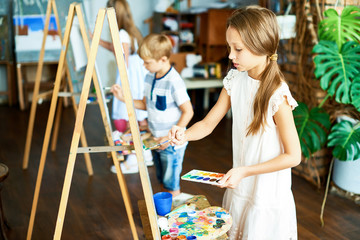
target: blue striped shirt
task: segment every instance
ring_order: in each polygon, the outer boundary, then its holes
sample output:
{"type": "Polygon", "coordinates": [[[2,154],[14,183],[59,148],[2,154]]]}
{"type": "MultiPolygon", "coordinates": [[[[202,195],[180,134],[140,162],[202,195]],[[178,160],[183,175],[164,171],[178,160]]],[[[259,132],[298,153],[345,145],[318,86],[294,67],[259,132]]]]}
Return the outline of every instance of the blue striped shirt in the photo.
{"type": "Polygon", "coordinates": [[[169,71],[161,78],[155,78],[155,73],[148,73],[145,78],[144,95],[146,99],[146,106],[148,113],[148,122],[150,130],[155,137],[162,137],[167,135],[172,126],[177,124],[183,112],[178,107],[190,99],[188,95],[184,81],[176,70],[172,66],[169,71]]]}

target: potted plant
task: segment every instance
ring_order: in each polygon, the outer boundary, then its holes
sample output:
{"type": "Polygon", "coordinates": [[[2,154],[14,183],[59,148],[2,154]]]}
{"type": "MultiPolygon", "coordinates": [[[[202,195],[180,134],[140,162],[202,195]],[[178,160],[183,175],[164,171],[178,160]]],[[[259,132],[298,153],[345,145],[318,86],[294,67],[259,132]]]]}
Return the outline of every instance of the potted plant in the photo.
{"type": "MultiPolygon", "coordinates": [[[[320,86],[327,94],[319,106],[309,109],[304,103],[300,103],[298,108],[294,111],[294,117],[300,140],[302,152],[305,158],[309,158],[313,154],[325,146],[332,148],[332,152],[333,158],[331,162],[325,196],[320,217],[323,225],[322,216],[327,194],[331,172],[334,161],[339,162],[349,162],[356,161],[360,166],[360,124],[356,119],[352,121],[338,118],[337,122],[329,120],[331,116],[334,119],[338,117],[329,115],[323,105],[329,99],[349,108],[358,115],[360,111],[360,13],[360,9],[355,6],[346,6],[340,15],[333,9],[329,9],[324,12],[324,19],[318,24],[318,30],[319,42],[313,48],[315,68],[315,77],[320,80],[320,86]]],[[[360,170],[356,175],[357,180],[352,181],[360,181],[360,170]]]]}

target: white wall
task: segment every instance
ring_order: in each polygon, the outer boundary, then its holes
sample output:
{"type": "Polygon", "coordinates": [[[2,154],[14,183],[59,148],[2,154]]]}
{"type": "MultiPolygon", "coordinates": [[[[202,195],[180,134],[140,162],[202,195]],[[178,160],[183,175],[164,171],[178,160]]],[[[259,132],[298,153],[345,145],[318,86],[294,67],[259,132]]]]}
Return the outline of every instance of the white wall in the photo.
{"type": "MultiPolygon", "coordinates": [[[[104,86],[111,86],[115,81],[117,68],[114,55],[113,53],[99,46],[96,62],[98,68],[99,76],[104,86]]],[[[157,0],[128,0],[133,16],[136,25],[140,30],[144,37],[149,33],[149,29],[148,25],[142,22],[153,15],[153,1],[157,0]]],[[[106,7],[107,0],[83,0],[85,10],[89,23],[91,29],[94,29],[97,13],[100,8],[106,7]]],[[[104,40],[111,41],[109,26],[106,18],[103,28],[101,38],[104,40]]]]}

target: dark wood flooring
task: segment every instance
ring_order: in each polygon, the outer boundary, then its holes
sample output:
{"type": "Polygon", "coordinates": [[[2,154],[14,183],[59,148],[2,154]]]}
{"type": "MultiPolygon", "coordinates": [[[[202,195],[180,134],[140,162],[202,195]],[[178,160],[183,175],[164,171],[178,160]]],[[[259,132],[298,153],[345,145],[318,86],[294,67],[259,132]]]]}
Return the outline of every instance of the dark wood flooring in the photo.
{"type": "MultiPolygon", "coordinates": [[[[111,160],[107,158],[106,153],[91,154],[92,163],[94,168],[94,175],[89,177],[86,170],[83,155],[78,155],[75,167],[62,235],[62,239],[70,240],[115,239],[132,239],[128,220],[116,176],[110,172],[111,160]]],[[[1,194],[3,203],[4,212],[10,227],[6,232],[9,240],[25,239],[29,221],[42,145],[48,116],[49,104],[45,103],[38,106],[28,170],[22,170],[22,164],[26,134],[29,116],[29,110],[21,111],[16,107],[0,106],[0,161],[8,166],[10,172],[9,177],[5,180],[1,194]]],[[[293,175],[293,189],[297,210],[299,239],[360,239],[360,207],[353,202],[335,195],[329,195],[325,211],[325,226],[321,228],[319,216],[324,190],[317,190],[310,184],[301,178],[293,175]]],[[[53,237],[63,183],[75,119],[72,107],[64,108],[61,123],[61,128],[56,151],[48,153],[40,194],[32,239],[38,240],[49,239],[53,237]]],[[[231,167],[232,160],[231,143],[231,120],[224,119],[209,138],[196,142],[191,142],[187,149],[183,169],[183,173],[193,169],[200,169],[212,171],[225,172],[231,167]]],[[[97,105],[88,105],[84,125],[89,146],[95,146],[104,145],[104,129],[102,123],[99,109],[97,105]]],[[[134,217],[140,239],[144,239],[137,201],[144,198],[138,174],[125,175],[134,211],[134,217]]],[[[204,194],[212,205],[221,205],[224,190],[203,184],[181,181],[182,191],[192,194],[204,194]]],[[[154,167],[149,167],[149,173],[154,193],[161,190],[156,180],[154,167]]]]}

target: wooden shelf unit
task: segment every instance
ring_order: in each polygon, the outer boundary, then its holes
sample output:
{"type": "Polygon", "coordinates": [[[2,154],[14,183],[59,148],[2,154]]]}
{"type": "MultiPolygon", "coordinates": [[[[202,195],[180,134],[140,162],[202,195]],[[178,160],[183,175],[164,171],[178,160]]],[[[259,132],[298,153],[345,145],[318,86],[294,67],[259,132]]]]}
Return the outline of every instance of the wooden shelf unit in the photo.
{"type": "Polygon", "coordinates": [[[228,18],[235,9],[209,9],[208,11],[200,14],[200,24],[199,45],[199,49],[202,56],[204,62],[217,62],[222,58],[228,55],[227,51],[226,34],[226,23],[228,18]]]}
{"type": "Polygon", "coordinates": [[[195,51],[197,45],[198,37],[199,30],[198,29],[199,15],[197,14],[186,12],[173,13],[169,13],[165,12],[165,13],[154,12],[152,19],[151,32],[156,33],[162,33],[168,35],[173,35],[179,37],[178,48],[178,52],[190,52],[195,51]],[[178,25],[178,29],[174,31],[168,28],[164,24],[164,18],[170,18],[176,21],[177,25],[178,25]],[[189,42],[183,40],[185,39],[181,39],[181,31],[190,31],[193,36],[193,41],[189,42]]]}
{"type": "MultiPolygon", "coordinates": [[[[25,63],[16,63],[18,89],[19,105],[21,110],[25,110],[29,104],[29,93],[33,92],[35,80],[35,75],[38,63],[39,62],[27,62],[25,63]]],[[[53,62],[44,62],[44,67],[40,84],[40,91],[44,91],[53,89],[58,62],[57,61],[53,62]]]]}

